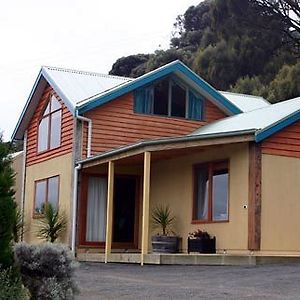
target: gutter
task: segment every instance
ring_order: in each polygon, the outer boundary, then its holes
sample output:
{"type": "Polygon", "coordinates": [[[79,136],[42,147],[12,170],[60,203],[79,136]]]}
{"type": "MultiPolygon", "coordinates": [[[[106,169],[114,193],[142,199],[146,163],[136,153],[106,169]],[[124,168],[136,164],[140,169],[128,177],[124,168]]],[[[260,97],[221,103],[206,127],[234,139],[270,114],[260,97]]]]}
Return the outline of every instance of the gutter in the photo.
{"type": "MultiPolygon", "coordinates": [[[[196,141],[206,139],[216,138],[229,137],[240,135],[254,134],[258,129],[246,129],[248,130],[235,131],[222,133],[218,133],[198,135],[190,135],[181,137],[171,138],[157,139],[155,140],[143,141],[127,146],[110,151],[106,152],[102,154],[91,157],[84,160],[79,161],[78,164],[81,164],[93,161],[102,158],[106,158],[115,155],[117,155],[130,150],[135,150],[142,147],[160,145],[177,143],[178,142],[185,142],[196,141]]],[[[252,140],[255,140],[254,135],[252,140]]]]}
{"type": "Polygon", "coordinates": [[[84,122],[88,122],[88,134],[87,151],[87,156],[88,158],[91,157],[91,149],[92,133],[92,120],[90,119],[79,115],[77,109],[76,112],[75,117],[79,120],[83,121],[84,122]]]}
{"type": "Polygon", "coordinates": [[[25,198],[25,193],[26,175],[26,165],[27,147],[27,130],[26,130],[24,135],[23,150],[23,154],[22,173],[22,179],[21,198],[21,205],[22,223],[21,240],[22,242],[24,238],[24,222],[25,216],[24,216],[25,198]]]}
{"type": "Polygon", "coordinates": [[[73,193],[72,220],[71,239],[71,250],[75,256],[76,242],[76,234],[77,208],[78,188],[78,175],[79,171],[81,168],[81,164],[78,164],[74,169],[73,188],[73,193]]]}

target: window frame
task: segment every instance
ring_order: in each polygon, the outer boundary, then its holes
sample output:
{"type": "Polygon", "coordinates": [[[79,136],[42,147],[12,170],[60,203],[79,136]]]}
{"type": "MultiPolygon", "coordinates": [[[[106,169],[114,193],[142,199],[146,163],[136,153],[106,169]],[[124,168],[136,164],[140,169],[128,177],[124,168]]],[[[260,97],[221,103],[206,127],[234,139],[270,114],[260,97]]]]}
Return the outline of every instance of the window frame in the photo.
{"type": "Polygon", "coordinates": [[[229,213],[230,199],[230,160],[218,160],[216,161],[201,163],[193,165],[193,196],[192,215],[192,219],[191,223],[194,224],[224,223],[228,223],[230,219],[229,213]],[[213,171],[222,169],[227,169],[228,173],[227,201],[227,220],[214,220],[213,217],[213,171]],[[205,166],[208,170],[208,208],[207,219],[203,220],[196,218],[197,198],[197,171],[205,166]]]}
{"type": "Polygon", "coordinates": [[[60,188],[60,175],[55,175],[50,177],[39,179],[34,181],[34,192],[33,211],[33,218],[42,218],[44,217],[44,213],[38,213],[35,211],[36,207],[36,197],[37,183],[45,181],[46,183],[45,200],[44,204],[48,203],[48,196],[49,196],[48,192],[49,180],[56,177],[58,178],[58,187],[57,192],[58,196],[57,203],[57,210],[59,210],[60,188]]]}
{"type": "Polygon", "coordinates": [[[62,141],[62,127],[63,111],[63,107],[61,102],[54,92],[53,92],[51,93],[50,93],[41,113],[38,121],[37,132],[37,136],[36,151],[37,155],[39,155],[44,153],[61,147],[62,141]],[[52,115],[60,111],[60,134],[59,145],[55,147],[51,148],[51,139],[52,115]],[[47,142],[47,148],[43,150],[39,151],[39,139],[40,125],[43,119],[44,120],[45,119],[48,118],[47,142]],[[58,109],[51,111],[52,101],[52,97],[56,97],[54,98],[59,102],[60,106],[58,109]],[[49,104],[49,111],[48,113],[44,115],[46,109],[49,104]]]}

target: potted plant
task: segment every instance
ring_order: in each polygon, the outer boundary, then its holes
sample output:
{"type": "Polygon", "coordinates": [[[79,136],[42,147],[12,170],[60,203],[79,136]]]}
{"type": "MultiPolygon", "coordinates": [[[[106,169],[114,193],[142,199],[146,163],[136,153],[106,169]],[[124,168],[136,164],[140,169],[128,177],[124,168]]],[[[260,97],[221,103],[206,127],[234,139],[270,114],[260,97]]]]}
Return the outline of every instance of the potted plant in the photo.
{"type": "Polygon", "coordinates": [[[153,209],[152,214],[152,221],[154,228],[159,228],[159,234],[152,236],[152,249],[154,253],[174,253],[178,252],[179,246],[179,237],[175,235],[172,229],[173,224],[175,220],[175,218],[171,213],[169,206],[158,205],[153,209]]]}
{"type": "Polygon", "coordinates": [[[216,238],[211,236],[208,232],[199,229],[191,233],[189,233],[188,240],[188,253],[192,252],[207,253],[216,253],[216,238]]]}

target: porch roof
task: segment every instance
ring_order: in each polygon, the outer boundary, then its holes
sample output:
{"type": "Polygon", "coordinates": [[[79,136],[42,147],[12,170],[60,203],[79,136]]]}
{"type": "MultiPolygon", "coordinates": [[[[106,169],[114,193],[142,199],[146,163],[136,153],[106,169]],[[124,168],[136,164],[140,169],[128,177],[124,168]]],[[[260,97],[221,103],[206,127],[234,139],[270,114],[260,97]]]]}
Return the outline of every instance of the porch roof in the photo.
{"type": "Polygon", "coordinates": [[[86,168],[111,161],[136,156],[146,151],[155,152],[173,150],[177,151],[182,150],[187,150],[188,152],[192,149],[209,146],[252,141],[255,141],[255,130],[250,129],[250,130],[239,131],[222,133],[201,135],[194,135],[160,139],[148,140],[144,140],[139,142],[115,149],[78,161],[77,164],[81,164],[84,168],[86,168]]]}

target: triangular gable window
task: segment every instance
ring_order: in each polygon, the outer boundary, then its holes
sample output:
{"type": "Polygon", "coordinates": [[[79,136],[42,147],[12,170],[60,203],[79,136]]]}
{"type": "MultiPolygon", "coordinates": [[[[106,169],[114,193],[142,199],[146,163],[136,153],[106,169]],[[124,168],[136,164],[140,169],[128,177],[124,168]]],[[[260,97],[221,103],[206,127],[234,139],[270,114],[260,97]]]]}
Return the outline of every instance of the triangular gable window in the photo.
{"type": "Polygon", "coordinates": [[[61,143],[61,125],[62,111],[62,107],[60,103],[56,97],[52,94],[40,120],[38,131],[38,151],[39,153],[59,147],[61,143]]]}
{"type": "Polygon", "coordinates": [[[134,93],[134,111],[137,113],[151,114],[164,116],[175,117],[197,120],[203,120],[204,102],[201,96],[191,90],[191,89],[180,82],[176,78],[168,77],[153,84],[136,90],[134,93]]]}

